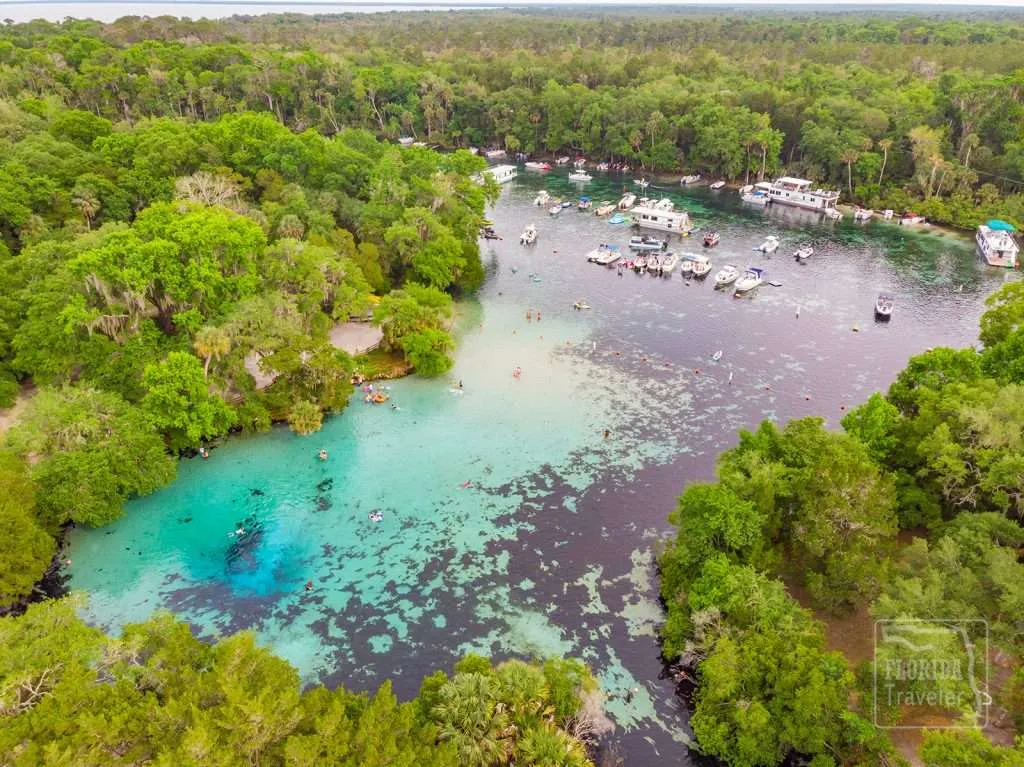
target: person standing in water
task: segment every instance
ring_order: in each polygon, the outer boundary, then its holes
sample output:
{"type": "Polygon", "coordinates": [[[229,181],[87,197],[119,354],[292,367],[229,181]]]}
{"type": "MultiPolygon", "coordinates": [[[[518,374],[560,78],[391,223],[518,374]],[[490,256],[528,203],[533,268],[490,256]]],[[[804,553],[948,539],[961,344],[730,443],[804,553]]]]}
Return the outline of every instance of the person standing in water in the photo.
{"type": "Polygon", "coordinates": [[[321,449],[319,452],[319,458],[322,462],[328,458],[328,454],[326,450],[327,449],[321,449]]]}
{"type": "Polygon", "coordinates": [[[531,308],[527,310],[526,314],[526,318],[528,321],[532,321],[532,308],[531,308]]]}

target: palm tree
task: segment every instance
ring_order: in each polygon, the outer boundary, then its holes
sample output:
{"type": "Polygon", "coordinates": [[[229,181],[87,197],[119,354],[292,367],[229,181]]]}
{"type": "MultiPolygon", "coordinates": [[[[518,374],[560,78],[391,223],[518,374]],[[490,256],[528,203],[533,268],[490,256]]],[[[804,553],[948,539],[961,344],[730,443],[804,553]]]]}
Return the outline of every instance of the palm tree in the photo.
{"type": "Polygon", "coordinates": [[[529,729],[521,738],[517,748],[517,764],[531,765],[533,767],[583,767],[589,763],[582,743],[568,736],[565,732],[551,726],[542,726],[529,729]]]}
{"type": "Polygon", "coordinates": [[[847,166],[848,172],[848,187],[851,197],[853,193],[852,182],[852,165],[859,157],[860,152],[856,149],[851,147],[844,150],[841,155],[841,161],[847,166]]]}
{"type": "Polygon", "coordinates": [[[549,708],[550,691],[545,676],[540,668],[518,660],[510,660],[499,665],[495,670],[498,686],[498,696],[506,706],[514,721],[521,727],[528,721],[535,721],[540,714],[549,719],[553,713],[549,708]]]}
{"type": "Polygon", "coordinates": [[[879,141],[878,145],[883,151],[883,161],[880,170],[878,184],[881,186],[887,161],[888,152],[893,143],[892,139],[886,138],[879,141]]]}
{"type": "Polygon", "coordinates": [[[460,764],[466,767],[489,767],[493,765],[507,763],[511,755],[515,728],[510,725],[503,706],[497,701],[491,681],[481,673],[461,673],[443,685],[438,693],[438,701],[433,710],[433,717],[437,724],[439,740],[452,742],[460,754],[460,764]]]}
{"type": "Polygon", "coordinates": [[[76,191],[73,197],[73,202],[82,214],[87,223],[87,227],[91,230],[92,221],[99,212],[101,208],[101,204],[93,192],[87,190],[76,191]]]}
{"type": "Polygon", "coordinates": [[[211,326],[204,326],[197,333],[193,341],[193,345],[197,353],[204,358],[204,377],[208,377],[208,371],[212,359],[218,359],[230,351],[232,340],[230,335],[226,328],[211,326]]]}

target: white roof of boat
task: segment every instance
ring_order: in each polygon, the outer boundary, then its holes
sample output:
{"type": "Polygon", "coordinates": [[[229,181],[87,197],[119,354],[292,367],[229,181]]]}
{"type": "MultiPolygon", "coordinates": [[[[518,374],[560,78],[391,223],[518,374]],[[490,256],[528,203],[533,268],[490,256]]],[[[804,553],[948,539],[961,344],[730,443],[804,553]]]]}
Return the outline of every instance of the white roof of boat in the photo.
{"type": "Polygon", "coordinates": [[[517,166],[508,164],[502,165],[496,165],[485,169],[485,172],[490,172],[494,173],[501,172],[516,171],[518,170],[517,166]]]}
{"type": "Polygon", "coordinates": [[[792,177],[782,177],[778,179],[777,178],[776,183],[801,184],[808,184],[812,183],[809,180],[792,177]]]}

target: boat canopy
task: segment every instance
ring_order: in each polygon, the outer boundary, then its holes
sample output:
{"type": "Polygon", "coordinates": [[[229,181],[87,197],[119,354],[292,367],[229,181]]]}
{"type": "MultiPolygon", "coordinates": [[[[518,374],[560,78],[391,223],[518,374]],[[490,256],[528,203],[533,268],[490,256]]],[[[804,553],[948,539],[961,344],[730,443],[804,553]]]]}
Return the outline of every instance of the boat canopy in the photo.
{"type": "Polygon", "coordinates": [[[1004,221],[992,219],[988,221],[987,224],[988,228],[994,231],[1001,231],[1012,232],[1016,231],[1014,226],[1004,221]]]}
{"type": "Polygon", "coordinates": [[[581,196],[579,199],[580,202],[590,202],[591,197],[585,196],[581,196]]]}

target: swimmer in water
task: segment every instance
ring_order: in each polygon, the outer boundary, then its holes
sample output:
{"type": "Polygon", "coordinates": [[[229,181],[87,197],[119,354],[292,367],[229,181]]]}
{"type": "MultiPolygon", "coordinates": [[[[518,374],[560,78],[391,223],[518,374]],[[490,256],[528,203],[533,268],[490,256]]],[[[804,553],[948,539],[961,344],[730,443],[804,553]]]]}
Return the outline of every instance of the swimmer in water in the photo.
{"type": "Polygon", "coordinates": [[[604,439],[606,440],[608,439],[610,435],[610,431],[609,429],[605,429],[604,432],[604,439]]]}
{"type": "Polygon", "coordinates": [[[328,458],[328,454],[326,450],[327,449],[321,449],[319,452],[319,458],[322,462],[328,458]]]}
{"type": "Polygon", "coordinates": [[[308,580],[305,585],[305,589],[307,592],[312,591],[313,587],[313,582],[310,580],[308,580]]]}

